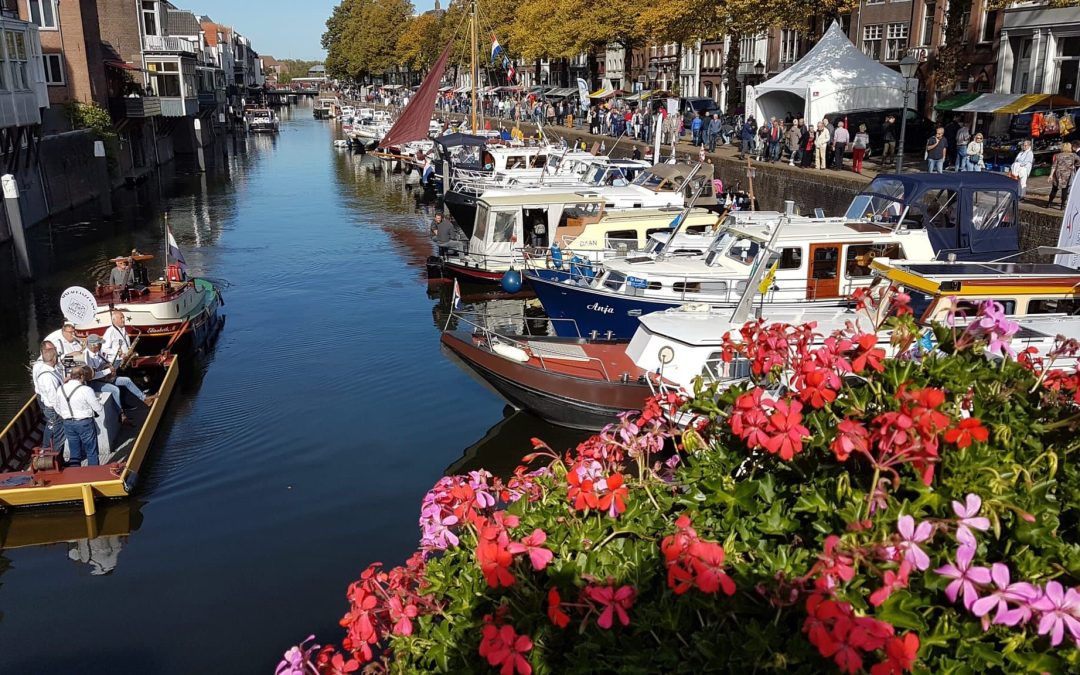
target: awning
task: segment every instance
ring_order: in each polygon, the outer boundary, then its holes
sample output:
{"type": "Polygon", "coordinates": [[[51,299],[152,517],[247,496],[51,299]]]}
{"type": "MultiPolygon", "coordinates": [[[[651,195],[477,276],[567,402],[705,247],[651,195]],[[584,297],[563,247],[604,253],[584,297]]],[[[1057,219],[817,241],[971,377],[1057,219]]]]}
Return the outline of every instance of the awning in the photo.
{"type": "Polygon", "coordinates": [[[602,99],[611,97],[621,93],[623,91],[619,89],[602,88],[590,94],[590,98],[598,98],[602,99]]]}
{"type": "Polygon", "coordinates": [[[980,93],[968,92],[960,93],[939,102],[933,107],[937,110],[946,111],[953,110],[960,106],[964,105],[979,97],[980,93]]]}
{"type": "Polygon", "coordinates": [[[143,69],[135,65],[122,61],[112,60],[108,60],[104,62],[106,66],[122,70],[138,71],[142,71],[143,69]]]}
{"type": "Polygon", "coordinates": [[[994,112],[1001,113],[1017,113],[1022,112],[1036,106],[1044,106],[1048,108],[1059,108],[1076,107],[1080,105],[1077,101],[1065,96],[1042,94],[1031,94],[1023,96],[1012,104],[997,110],[994,112]]]}
{"type": "Polygon", "coordinates": [[[383,85],[381,89],[394,90],[402,88],[402,85],[394,84],[390,84],[388,85],[383,85]]]}
{"type": "Polygon", "coordinates": [[[578,88],[560,87],[551,90],[546,93],[546,96],[551,97],[567,97],[578,93],[578,88]]]}
{"type": "Polygon", "coordinates": [[[512,86],[502,86],[497,88],[496,91],[501,92],[520,92],[523,90],[523,86],[519,85],[514,85],[512,86]]]}
{"type": "Polygon", "coordinates": [[[493,86],[487,86],[480,89],[478,93],[485,95],[491,94],[497,91],[499,87],[493,86]]]}
{"type": "Polygon", "coordinates": [[[439,92],[443,92],[444,93],[452,90],[454,86],[445,86],[438,89],[439,92]]]}

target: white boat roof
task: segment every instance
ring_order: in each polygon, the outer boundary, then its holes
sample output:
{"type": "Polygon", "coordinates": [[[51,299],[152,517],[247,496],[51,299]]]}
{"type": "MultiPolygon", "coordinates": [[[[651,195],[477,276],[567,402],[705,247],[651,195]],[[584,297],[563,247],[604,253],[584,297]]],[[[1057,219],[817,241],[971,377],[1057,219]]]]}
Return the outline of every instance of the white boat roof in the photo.
{"type": "MultiPolygon", "coordinates": [[[[632,185],[620,186],[595,186],[582,184],[579,189],[572,191],[576,194],[583,193],[605,197],[609,203],[616,200],[654,206],[674,202],[682,204],[682,193],[669,191],[655,192],[632,185]]],[[[485,200],[490,196],[529,196],[535,201],[539,195],[544,195],[546,201],[548,195],[564,194],[573,189],[566,185],[536,185],[515,185],[511,187],[487,189],[480,197],[485,200]]],[[[556,180],[560,177],[556,175],[551,177],[556,180]]],[[[558,199],[549,199],[553,202],[558,199]]]]}
{"type": "MultiPolygon", "coordinates": [[[[730,331],[737,332],[746,322],[732,323],[733,311],[689,311],[681,309],[671,309],[646,314],[640,317],[640,322],[648,332],[692,346],[722,345],[724,334],[730,331]]],[[[841,307],[824,308],[807,306],[803,308],[784,308],[768,307],[764,317],[767,323],[783,323],[798,325],[814,322],[818,333],[826,335],[843,328],[857,317],[852,311],[841,307]]],[[[756,320],[755,315],[747,320],[756,320]]]]}
{"type": "MultiPolygon", "coordinates": [[[[665,219],[669,221],[674,221],[684,209],[678,206],[651,208],[613,209],[605,211],[604,222],[618,222],[623,221],[630,222],[645,219],[665,219]]],[[[686,223],[692,226],[701,225],[713,225],[717,223],[718,215],[702,208],[693,208],[686,218],[686,223]]],[[[705,235],[692,235],[704,238],[710,241],[716,237],[715,233],[705,235]]],[[[655,233],[662,234],[666,239],[669,233],[655,233]]]]}
{"type": "Polygon", "coordinates": [[[478,205],[482,202],[492,207],[510,207],[519,206],[561,204],[604,203],[604,198],[598,191],[585,189],[578,191],[570,191],[564,187],[559,189],[547,190],[522,189],[508,190],[486,190],[477,201],[478,205]]]}

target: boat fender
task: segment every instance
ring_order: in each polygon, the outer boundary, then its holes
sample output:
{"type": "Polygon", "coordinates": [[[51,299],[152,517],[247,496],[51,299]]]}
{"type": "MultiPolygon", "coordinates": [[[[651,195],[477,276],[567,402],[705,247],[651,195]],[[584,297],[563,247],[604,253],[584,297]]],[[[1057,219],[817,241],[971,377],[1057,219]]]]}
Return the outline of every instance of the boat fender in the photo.
{"type": "Polygon", "coordinates": [[[686,303],[678,307],[678,311],[682,312],[697,313],[708,313],[711,309],[710,303],[698,302],[693,302],[689,303],[686,303]]]}
{"type": "Polygon", "coordinates": [[[553,268],[560,271],[563,267],[563,257],[562,252],[557,243],[552,243],[550,249],[553,268]]]}
{"type": "Polygon", "coordinates": [[[494,342],[491,348],[494,353],[506,359],[520,363],[524,363],[529,361],[529,356],[525,350],[515,346],[501,342],[494,342]]]}

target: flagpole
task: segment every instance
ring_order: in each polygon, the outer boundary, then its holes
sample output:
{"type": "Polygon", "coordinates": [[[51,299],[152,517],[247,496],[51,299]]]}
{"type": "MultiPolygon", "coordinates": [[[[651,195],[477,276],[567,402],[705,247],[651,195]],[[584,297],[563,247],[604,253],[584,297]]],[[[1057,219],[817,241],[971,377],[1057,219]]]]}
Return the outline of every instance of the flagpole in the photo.
{"type": "Polygon", "coordinates": [[[168,215],[168,211],[166,210],[163,215],[164,231],[164,267],[166,279],[168,278],[169,252],[169,234],[168,215]]]}

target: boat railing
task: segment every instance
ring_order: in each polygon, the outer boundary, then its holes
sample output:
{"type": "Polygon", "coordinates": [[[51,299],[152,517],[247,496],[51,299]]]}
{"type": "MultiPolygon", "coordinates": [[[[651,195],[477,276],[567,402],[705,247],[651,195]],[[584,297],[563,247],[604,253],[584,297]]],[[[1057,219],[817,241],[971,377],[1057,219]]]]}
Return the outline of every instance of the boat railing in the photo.
{"type": "MultiPolygon", "coordinates": [[[[486,326],[468,319],[466,313],[457,312],[453,313],[459,320],[473,328],[473,335],[482,335],[486,341],[488,350],[494,353],[493,346],[497,340],[522,350],[526,353],[536,357],[543,371],[551,371],[546,360],[554,360],[565,359],[566,355],[554,349],[547,349],[532,342],[498,332],[486,326]]],[[[586,356],[572,358],[575,363],[586,364],[594,367],[603,377],[605,382],[614,382],[602,360],[598,358],[586,356]]],[[[549,337],[547,336],[536,336],[528,335],[528,337],[549,337]]],[[[553,322],[559,319],[546,319],[553,322]]],[[[576,323],[574,323],[575,331],[577,331],[576,323]]],[[[526,327],[528,331],[528,321],[526,327]]]]}

